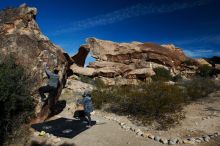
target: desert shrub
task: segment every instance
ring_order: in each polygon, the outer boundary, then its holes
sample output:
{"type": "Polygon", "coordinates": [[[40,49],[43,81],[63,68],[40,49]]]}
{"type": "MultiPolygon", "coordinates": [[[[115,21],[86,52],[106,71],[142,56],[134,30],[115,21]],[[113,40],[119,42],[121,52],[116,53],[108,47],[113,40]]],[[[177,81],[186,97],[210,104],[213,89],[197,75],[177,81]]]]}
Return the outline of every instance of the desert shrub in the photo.
{"type": "Polygon", "coordinates": [[[194,60],[190,59],[186,60],[182,63],[188,66],[192,66],[197,64],[196,63],[194,60]]]}
{"type": "Polygon", "coordinates": [[[167,128],[179,119],[175,119],[174,120],[175,116],[169,116],[167,115],[177,113],[182,110],[182,104],[184,103],[185,97],[182,91],[178,86],[172,85],[167,85],[163,83],[159,82],[154,82],[148,86],[148,88],[139,91],[135,90],[132,91],[127,94],[128,96],[123,99],[118,103],[121,105],[119,105],[121,112],[130,114],[137,117],[143,122],[141,123],[148,124],[151,120],[155,120],[160,124],[160,128],[161,127],[167,128]],[[165,116],[168,120],[168,116],[169,118],[169,120],[164,121],[165,116]]]}
{"type": "Polygon", "coordinates": [[[169,70],[166,69],[161,67],[157,67],[159,68],[154,68],[155,75],[151,78],[155,81],[168,81],[172,79],[172,77],[169,70]]]}
{"type": "Polygon", "coordinates": [[[167,114],[176,113],[182,109],[182,104],[184,103],[185,97],[184,93],[183,93],[182,89],[177,86],[173,85],[167,85],[161,82],[154,82],[150,84],[143,84],[135,86],[115,86],[97,90],[97,89],[93,91],[92,95],[94,104],[100,108],[106,103],[111,104],[110,108],[108,109],[119,114],[132,115],[142,121],[142,123],[146,124],[153,119],[157,121],[164,127],[169,127],[163,125],[168,125],[168,123],[175,123],[171,121],[176,121],[176,119],[171,120],[173,116],[169,116],[169,120],[165,121],[163,117],[168,117],[167,114]]]}
{"type": "Polygon", "coordinates": [[[100,109],[101,109],[102,105],[107,102],[108,96],[109,95],[108,92],[107,87],[101,79],[97,78],[94,81],[94,86],[97,88],[91,92],[93,93],[91,93],[93,98],[92,97],[94,104],[95,108],[100,109]]]}
{"type": "Polygon", "coordinates": [[[31,115],[32,116],[33,115],[34,107],[32,99],[30,95],[29,87],[29,77],[26,76],[25,73],[24,69],[20,66],[15,64],[15,62],[13,58],[9,57],[2,60],[1,59],[0,66],[0,112],[1,110],[0,119],[0,138],[1,140],[0,145],[1,145],[7,137],[8,139],[10,134],[13,134],[14,129],[15,131],[20,125],[28,121],[31,115]]]}
{"type": "Polygon", "coordinates": [[[94,84],[94,82],[92,78],[87,76],[81,75],[80,76],[80,81],[85,82],[83,83],[94,84]]]}
{"type": "Polygon", "coordinates": [[[97,82],[98,87],[92,93],[93,101],[96,108],[100,108],[105,107],[104,110],[124,115],[131,115],[133,121],[138,120],[142,122],[142,124],[149,124],[154,121],[155,121],[159,124],[158,129],[166,129],[171,127],[176,124],[178,124],[180,120],[184,118],[182,111],[183,106],[195,100],[200,98],[205,97],[216,89],[215,81],[207,78],[196,78],[188,81],[179,81],[174,85],[170,85],[163,82],[165,81],[156,81],[149,83],[151,84],[142,83],[138,85],[116,86],[112,86],[108,87],[101,82],[97,82]],[[103,106],[107,104],[109,106],[103,106]]]}
{"type": "Polygon", "coordinates": [[[212,67],[208,65],[201,65],[203,66],[199,67],[199,75],[202,77],[207,77],[211,76],[212,71],[212,67]]]}
{"type": "Polygon", "coordinates": [[[172,76],[172,81],[177,82],[181,81],[183,79],[181,75],[179,73],[177,76],[176,74],[173,78],[172,76]]]}
{"type": "Polygon", "coordinates": [[[98,88],[99,89],[106,88],[106,86],[104,82],[99,78],[96,78],[94,81],[94,86],[98,88]]]}
{"type": "Polygon", "coordinates": [[[108,94],[107,91],[102,91],[104,90],[100,91],[102,90],[93,90],[92,92],[92,96],[93,98],[92,99],[94,103],[95,108],[100,109],[102,108],[103,104],[107,102],[107,98],[108,94]]]}
{"type": "Polygon", "coordinates": [[[186,90],[188,97],[189,100],[195,100],[206,97],[207,95],[216,90],[217,86],[214,81],[208,78],[194,78],[194,79],[187,81],[184,82],[183,85],[186,89],[186,90]]]}

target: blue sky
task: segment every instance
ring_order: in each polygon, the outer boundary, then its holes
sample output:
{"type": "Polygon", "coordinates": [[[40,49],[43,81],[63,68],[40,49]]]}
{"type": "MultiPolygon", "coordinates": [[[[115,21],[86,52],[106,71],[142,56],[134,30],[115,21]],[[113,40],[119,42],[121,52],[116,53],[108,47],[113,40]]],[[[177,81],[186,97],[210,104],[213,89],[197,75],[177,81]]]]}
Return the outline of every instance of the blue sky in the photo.
{"type": "Polygon", "coordinates": [[[186,54],[192,57],[209,57],[215,55],[220,56],[220,0],[0,0],[0,9],[10,6],[18,6],[23,3],[27,4],[38,9],[37,21],[43,33],[52,41],[63,48],[67,52],[72,55],[76,53],[80,45],[85,43],[85,38],[92,37],[120,42],[130,42],[134,41],[149,42],[153,42],[161,44],[173,43],[178,47],[182,48],[186,54]]]}

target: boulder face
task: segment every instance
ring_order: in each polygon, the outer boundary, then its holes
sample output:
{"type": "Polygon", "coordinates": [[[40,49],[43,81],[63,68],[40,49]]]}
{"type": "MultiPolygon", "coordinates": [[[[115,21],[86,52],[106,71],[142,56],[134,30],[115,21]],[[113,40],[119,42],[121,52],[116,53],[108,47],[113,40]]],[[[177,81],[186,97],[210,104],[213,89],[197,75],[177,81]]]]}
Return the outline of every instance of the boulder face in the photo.
{"type": "Polygon", "coordinates": [[[36,79],[35,84],[36,82],[34,89],[32,89],[32,94],[37,104],[36,113],[39,120],[43,120],[47,118],[50,113],[50,107],[45,104],[41,110],[38,105],[40,98],[38,94],[38,88],[44,85],[46,85],[47,79],[45,75],[44,70],[43,63],[47,61],[48,66],[51,70],[55,68],[59,70],[64,66],[64,71],[59,73],[60,79],[60,86],[58,87],[58,91],[56,97],[54,97],[54,104],[58,99],[60,94],[64,83],[66,79],[65,75],[65,71],[68,63],[65,57],[62,49],[55,45],[45,36],[41,32],[35,20],[37,12],[37,8],[32,8],[25,5],[21,5],[20,7],[16,8],[11,8],[0,11],[0,52],[1,56],[7,56],[9,55],[14,57],[17,63],[24,67],[30,76],[36,79]]]}
{"type": "Polygon", "coordinates": [[[208,65],[208,66],[212,66],[209,62],[202,58],[198,58],[194,60],[198,63],[199,66],[208,65]]]}
{"type": "Polygon", "coordinates": [[[150,61],[158,63],[164,65],[164,66],[173,67],[179,66],[182,62],[186,60],[187,58],[183,52],[178,48],[174,48],[176,47],[172,45],[165,45],[161,46],[156,44],[150,43],[142,43],[138,42],[126,43],[116,43],[109,41],[99,40],[94,38],[91,38],[87,39],[88,46],[89,45],[92,52],[94,58],[98,58],[97,59],[102,61],[117,62],[125,64],[129,64],[136,63],[136,61],[146,62],[150,62],[150,61]]]}
{"type": "MultiPolygon", "coordinates": [[[[174,73],[181,68],[182,63],[188,59],[181,49],[177,48],[173,45],[161,45],[150,43],[133,42],[131,43],[117,43],[110,41],[101,40],[94,38],[87,39],[87,44],[80,47],[79,53],[74,56],[79,56],[78,54],[83,50],[90,50],[93,57],[96,58],[96,61],[89,64],[87,68],[77,68],[76,65],[69,67],[72,69],[73,73],[80,74],[88,76],[110,78],[121,77],[125,79],[132,79],[145,80],[154,75],[153,69],[157,67],[163,67],[170,70],[174,73]]],[[[81,64],[77,66],[82,66],[81,64]]]]}

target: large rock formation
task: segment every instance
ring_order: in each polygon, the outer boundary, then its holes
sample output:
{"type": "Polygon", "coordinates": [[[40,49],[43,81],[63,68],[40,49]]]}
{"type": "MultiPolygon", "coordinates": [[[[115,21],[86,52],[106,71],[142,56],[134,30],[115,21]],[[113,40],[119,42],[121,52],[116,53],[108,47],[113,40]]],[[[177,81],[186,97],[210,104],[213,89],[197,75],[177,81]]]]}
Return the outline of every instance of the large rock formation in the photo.
{"type": "MultiPolygon", "coordinates": [[[[44,71],[43,62],[47,62],[50,69],[56,68],[60,71],[63,65],[67,68],[67,61],[63,53],[64,53],[62,49],[50,42],[48,38],[42,34],[35,20],[37,12],[37,8],[32,8],[22,4],[19,8],[11,8],[0,11],[0,54],[3,56],[12,55],[16,60],[16,62],[24,67],[30,76],[36,79],[35,86],[32,90],[32,94],[35,100],[37,106],[36,111],[37,116],[39,120],[43,120],[47,118],[50,112],[48,105],[44,105],[42,109],[38,106],[39,101],[38,88],[46,84],[47,80],[44,71]]],[[[65,74],[65,68],[64,72],[60,73],[60,85],[56,97],[54,97],[54,104],[58,99],[60,94],[64,83],[66,79],[65,74]]]]}
{"type": "MultiPolygon", "coordinates": [[[[100,40],[93,38],[86,40],[90,47],[94,57],[102,61],[117,62],[129,65],[129,64],[133,64],[149,62],[151,61],[154,62],[170,67],[174,67],[179,65],[184,61],[187,59],[187,58],[181,50],[177,48],[168,46],[168,45],[161,46],[156,44],[150,43],[142,43],[138,42],[126,43],[115,43],[110,41],[106,41],[100,40]]],[[[145,67],[145,64],[140,64],[139,68],[144,67],[145,67]]]]}
{"type": "MultiPolygon", "coordinates": [[[[173,45],[159,45],[151,43],[142,43],[138,42],[126,43],[117,43],[109,41],[101,40],[94,38],[87,39],[87,44],[80,47],[80,52],[86,51],[90,50],[94,58],[96,58],[96,61],[89,64],[87,68],[82,68],[83,64],[76,65],[77,63],[71,66],[70,69],[72,69],[73,73],[81,75],[96,77],[100,77],[106,82],[113,84],[115,81],[116,76],[121,79],[129,79],[147,80],[156,73],[152,70],[157,67],[163,67],[170,70],[173,74],[177,74],[181,72],[183,62],[187,60],[188,58],[181,49],[177,48],[173,45]]],[[[78,56],[79,53],[74,56],[78,56]]],[[[136,81],[133,83],[137,83],[136,81]]]]}

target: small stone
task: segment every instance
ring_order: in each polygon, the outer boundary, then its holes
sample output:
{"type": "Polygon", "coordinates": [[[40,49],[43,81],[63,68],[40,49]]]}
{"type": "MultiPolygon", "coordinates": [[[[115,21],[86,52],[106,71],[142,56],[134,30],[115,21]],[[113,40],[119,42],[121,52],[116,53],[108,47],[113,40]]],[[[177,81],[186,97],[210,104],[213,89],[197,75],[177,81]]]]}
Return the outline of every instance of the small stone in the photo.
{"type": "Polygon", "coordinates": [[[173,145],[177,143],[177,138],[171,138],[168,142],[169,145],[173,145]]]}
{"type": "Polygon", "coordinates": [[[135,134],[138,136],[142,136],[143,134],[144,133],[140,131],[135,134]]]}
{"type": "Polygon", "coordinates": [[[215,132],[214,135],[216,138],[218,136],[218,132],[215,132]]]}
{"type": "Polygon", "coordinates": [[[209,142],[210,138],[208,135],[204,136],[203,138],[205,142],[209,142]]]}
{"type": "Polygon", "coordinates": [[[201,137],[199,137],[197,138],[196,139],[203,141],[203,138],[201,137]]]}
{"type": "Polygon", "coordinates": [[[121,126],[125,125],[125,123],[120,123],[121,126]]]}
{"type": "Polygon", "coordinates": [[[216,136],[214,134],[210,134],[209,136],[210,138],[214,138],[216,136]]]}
{"type": "Polygon", "coordinates": [[[151,135],[150,133],[146,132],[142,135],[147,138],[150,134],[151,135]]]}
{"type": "Polygon", "coordinates": [[[195,138],[191,137],[193,138],[189,138],[188,140],[195,143],[195,138]]]}
{"type": "Polygon", "coordinates": [[[190,141],[186,139],[187,140],[183,140],[183,143],[186,144],[194,144],[194,142],[190,141]]]}
{"type": "Polygon", "coordinates": [[[160,142],[164,144],[168,144],[168,140],[166,138],[162,138],[161,137],[160,142]]]}
{"type": "Polygon", "coordinates": [[[154,140],[158,142],[159,142],[161,138],[159,136],[155,136],[154,140]]]}
{"type": "Polygon", "coordinates": [[[142,130],[138,129],[135,129],[135,132],[140,132],[142,130]]]}
{"type": "Polygon", "coordinates": [[[135,128],[134,127],[130,127],[131,132],[132,131],[135,131],[135,128]]]}
{"type": "Polygon", "coordinates": [[[121,127],[122,129],[126,129],[126,125],[122,125],[121,127]]]}
{"type": "Polygon", "coordinates": [[[149,137],[147,138],[154,139],[155,136],[151,134],[147,136],[149,137]]]}
{"type": "Polygon", "coordinates": [[[195,141],[196,143],[200,143],[203,142],[199,139],[196,139],[195,141]]]}
{"type": "Polygon", "coordinates": [[[125,129],[127,131],[129,131],[130,127],[129,126],[125,126],[124,130],[125,129]]]}
{"type": "Polygon", "coordinates": [[[177,138],[177,142],[178,144],[182,144],[183,142],[184,141],[180,138],[177,138]]]}

